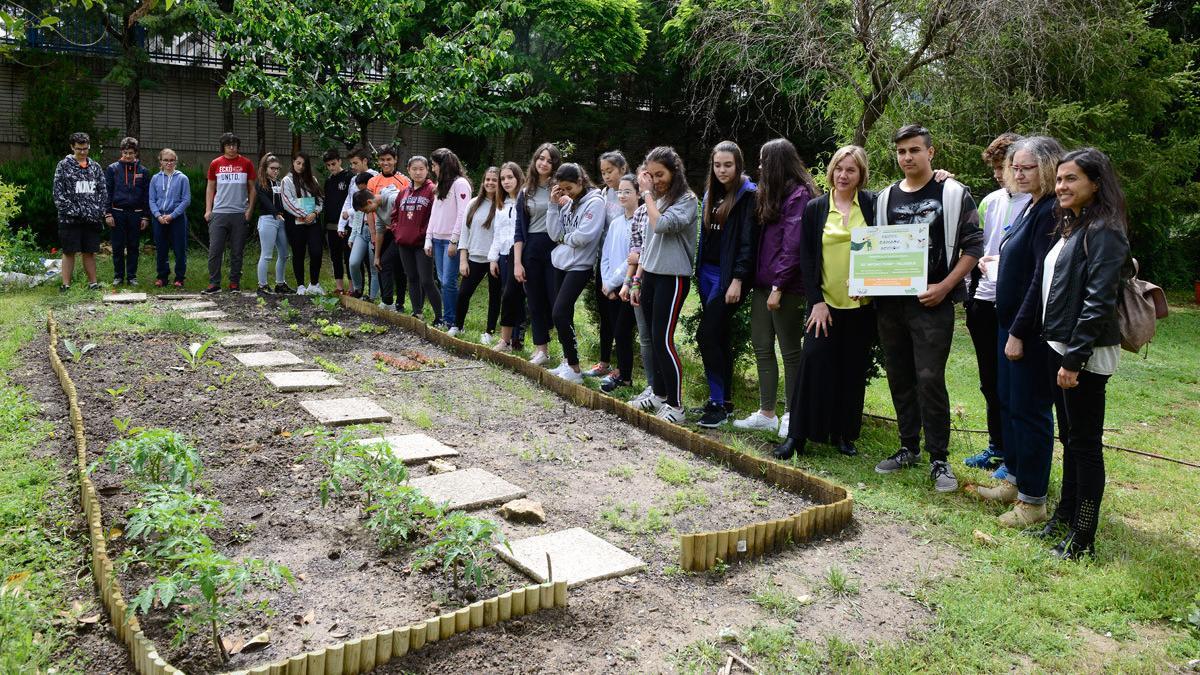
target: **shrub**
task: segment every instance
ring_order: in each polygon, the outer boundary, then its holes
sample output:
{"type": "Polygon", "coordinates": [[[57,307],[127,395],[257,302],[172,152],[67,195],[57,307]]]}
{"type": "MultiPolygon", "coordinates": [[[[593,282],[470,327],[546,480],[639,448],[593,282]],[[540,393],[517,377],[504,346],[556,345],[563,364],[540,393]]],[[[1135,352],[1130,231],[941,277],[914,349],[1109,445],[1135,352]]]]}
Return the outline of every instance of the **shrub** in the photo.
{"type": "Polygon", "coordinates": [[[104,107],[99,103],[100,91],[95,82],[95,76],[84,62],[70,57],[29,54],[25,57],[42,62],[27,70],[25,97],[17,117],[25,130],[31,150],[35,156],[61,157],[68,149],[68,139],[71,133],[82,131],[91,135],[94,152],[98,156],[104,144],[115,140],[116,129],[100,129],[95,120],[104,107]]]}
{"type": "Polygon", "coordinates": [[[473,517],[460,511],[448,512],[430,532],[432,542],[417,552],[415,566],[419,566],[432,561],[439,562],[443,573],[450,575],[454,588],[458,589],[460,578],[477,588],[491,584],[494,572],[487,564],[496,555],[492,548],[493,543],[506,543],[506,539],[493,522],[473,517]]]}
{"type": "Polygon", "coordinates": [[[52,181],[58,158],[40,158],[17,160],[0,164],[0,181],[21,190],[15,197],[16,210],[9,214],[8,222],[16,229],[29,230],[37,243],[47,247],[57,240],[57,212],[52,200],[52,181]]]}
{"type": "Polygon", "coordinates": [[[124,466],[132,473],[136,481],[146,484],[158,484],[165,483],[180,487],[188,487],[198,479],[202,472],[202,465],[198,450],[180,435],[167,429],[147,429],[135,428],[128,430],[126,437],[112,443],[106,448],[102,460],[114,469],[124,466]]]}

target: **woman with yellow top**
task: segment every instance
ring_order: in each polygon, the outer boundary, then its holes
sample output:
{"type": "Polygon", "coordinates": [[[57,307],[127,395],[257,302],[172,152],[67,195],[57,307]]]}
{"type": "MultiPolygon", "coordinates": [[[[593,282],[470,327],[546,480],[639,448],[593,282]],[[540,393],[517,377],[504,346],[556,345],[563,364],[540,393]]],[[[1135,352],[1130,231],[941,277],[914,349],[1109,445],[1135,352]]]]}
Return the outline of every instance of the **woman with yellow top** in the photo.
{"type": "Polygon", "coordinates": [[[851,457],[858,454],[854,444],[861,432],[867,369],[876,335],[875,312],[868,299],[850,297],[848,289],[851,229],[866,226],[874,220],[875,195],[863,189],[868,177],[867,155],[861,147],[850,145],[835,151],[826,173],[832,192],[809,201],[803,213],[800,257],[805,290],[810,310],[806,321],[801,372],[789,403],[791,415],[787,439],[775,449],[774,455],[782,460],[803,451],[808,440],[834,445],[840,453],[851,457]]]}

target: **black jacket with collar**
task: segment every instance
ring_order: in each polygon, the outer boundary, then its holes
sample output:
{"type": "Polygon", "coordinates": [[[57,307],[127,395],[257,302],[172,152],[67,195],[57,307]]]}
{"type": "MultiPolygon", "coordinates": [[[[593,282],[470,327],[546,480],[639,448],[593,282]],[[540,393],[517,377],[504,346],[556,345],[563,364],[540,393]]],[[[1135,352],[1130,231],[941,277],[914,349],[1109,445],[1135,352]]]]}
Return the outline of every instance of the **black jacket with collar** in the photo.
{"type": "Polygon", "coordinates": [[[999,326],[1007,331],[1011,336],[1024,340],[1036,339],[1041,322],[1041,291],[1035,290],[1034,277],[1040,273],[1046,254],[1056,241],[1055,232],[1057,221],[1055,213],[1056,200],[1053,194],[1045,195],[1035,204],[1026,208],[1003,235],[1000,245],[1000,263],[996,278],[995,310],[999,326]]]}
{"type": "MultiPolygon", "coordinates": [[[[748,178],[743,176],[742,183],[734,197],[736,201],[729,213],[718,237],[720,252],[720,269],[719,286],[723,294],[734,278],[752,284],[755,271],[758,228],[756,213],[757,198],[756,185],[748,178]]],[[[704,237],[702,233],[697,239],[697,265],[702,264],[703,256],[704,237]]],[[[743,297],[748,294],[749,288],[744,282],[743,297]]],[[[701,228],[705,227],[701,218],[701,228]]],[[[708,205],[702,205],[702,210],[708,205]]]]}
{"type": "MultiPolygon", "coordinates": [[[[1065,343],[1067,350],[1063,356],[1062,367],[1067,370],[1078,372],[1086,365],[1096,347],[1119,345],[1121,340],[1117,316],[1119,293],[1130,259],[1128,240],[1123,230],[1108,226],[1101,221],[1073,231],[1066,239],[1055,263],[1048,294],[1046,298],[1042,336],[1044,340],[1065,343]]],[[[1043,265],[1039,265],[1035,280],[1040,298],[1042,291],[1043,265]]]]}
{"type": "MultiPolygon", "coordinates": [[[[823,283],[823,233],[831,208],[831,194],[824,194],[809,201],[805,208],[802,218],[801,269],[805,291],[809,307],[825,301],[822,289],[823,283]]],[[[876,194],[866,190],[858,190],[859,207],[868,226],[874,223],[875,216],[876,194]]]]}

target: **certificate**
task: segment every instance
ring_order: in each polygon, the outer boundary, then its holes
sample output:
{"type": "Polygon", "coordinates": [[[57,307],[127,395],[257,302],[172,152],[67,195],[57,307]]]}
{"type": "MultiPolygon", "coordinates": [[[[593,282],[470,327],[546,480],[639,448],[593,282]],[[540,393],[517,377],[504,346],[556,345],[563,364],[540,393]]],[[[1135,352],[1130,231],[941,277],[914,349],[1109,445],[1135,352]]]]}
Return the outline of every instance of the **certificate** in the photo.
{"type": "Polygon", "coordinates": [[[854,228],[851,233],[850,256],[849,292],[851,296],[889,296],[916,295],[926,290],[927,284],[928,250],[928,224],[896,225],[854,228]]]}
{"type": "Polygon", "coordinates": [[[297,197],[297,207],[306,214],[312,214],[316,209],[316,201],[314,197],[297,197]]]}

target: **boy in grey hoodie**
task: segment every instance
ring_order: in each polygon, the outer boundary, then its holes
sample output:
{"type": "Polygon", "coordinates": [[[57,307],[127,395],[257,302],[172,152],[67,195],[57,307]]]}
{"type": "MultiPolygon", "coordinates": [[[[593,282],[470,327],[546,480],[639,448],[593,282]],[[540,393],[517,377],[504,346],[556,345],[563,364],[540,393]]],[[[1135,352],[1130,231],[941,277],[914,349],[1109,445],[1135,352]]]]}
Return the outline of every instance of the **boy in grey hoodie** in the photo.
{"type": "Polygon", "coordinates": [[[90,290],[98,289],[95,254],[99,251],[100,240],[108,198],[106,183],[103,170],[97,162],[89,160],[90,139],[87,133],[77,132],[71,135],[70,142],[73,154],[65,156],[56,167],[53,182],[52,195],[58,214],[59,239],[62,250],[62,283],[60,290],[65,291],[69,288],[74,270],[75,254],[81,252],[90,290]]]}
{"type": "Polygon", "coordinates": [[[578,351],[573,323],[575,303],[590,281],[600,248],[605,221],[605,202],[598,190],[592,187],[585,170],[577,164],[567,163],[560,166],[554,175],[558,183],[552,190],[546,222],[547,234],[557,245],[550,254],[554,269],[556,290],[551,317],[563,349],[564,363],[552,372],[572,382],[581,383],[583,378],[580,372],[578,351]]]}

